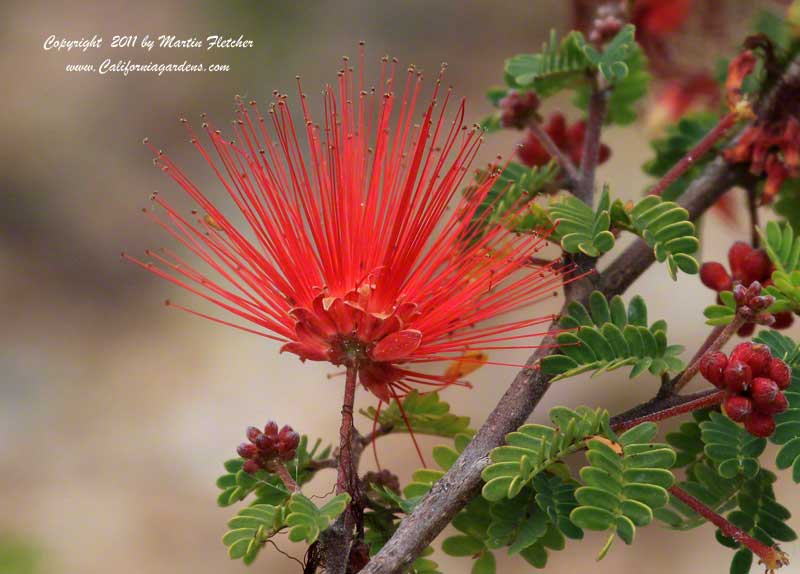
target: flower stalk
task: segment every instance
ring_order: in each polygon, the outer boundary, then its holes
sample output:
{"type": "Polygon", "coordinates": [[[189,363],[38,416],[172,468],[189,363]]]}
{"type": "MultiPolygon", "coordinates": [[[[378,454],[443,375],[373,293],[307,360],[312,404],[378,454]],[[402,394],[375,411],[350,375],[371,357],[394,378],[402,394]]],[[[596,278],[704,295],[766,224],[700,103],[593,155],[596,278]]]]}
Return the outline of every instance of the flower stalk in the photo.
{"type": "Polygon", "coordinates": [[[668,490],[672,495],[720,529],[723,535],[746,547],[759,557],[762,564],[766,566],[768,574],[789,563],[788,556],[776,546],[769,546],[757,540],[718,514],[678,486],[673,486],[668,490]]]}
{"type": "Polygon", "coordinates": [[[710,407],[721,403],[725,397],[725,391],[721,391],[704,392],[697,395],[685,397],[680,397],[682,400],[676,404],[669,404],[645,414],[634,415],[632,418],[622,416],[616,423],[612,421],[612,429],[616,432],[622,432],[640,424],[646,422],[656,422],[664,420],[700,409],[710,407]]]}

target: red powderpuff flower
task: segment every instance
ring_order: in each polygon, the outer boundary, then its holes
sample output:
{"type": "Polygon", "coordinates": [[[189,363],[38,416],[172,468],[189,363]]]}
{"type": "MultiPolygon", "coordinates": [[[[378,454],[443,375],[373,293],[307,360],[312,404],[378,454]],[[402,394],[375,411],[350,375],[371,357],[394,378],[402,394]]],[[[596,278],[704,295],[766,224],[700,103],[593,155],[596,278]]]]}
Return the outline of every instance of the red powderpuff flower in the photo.
{"type": "MultiPolygon", "coordinates": [[[[569,127],[562,113],[554,113],[550,117],[544,129],[559,149],[565,152],[576,165],[580,163],[582,157],[586,126],[584,121],[579,121],[569,127]]],[[[539,141],[535,134],[529,130],[519,147],[517,152],[520,159],[524,164],[531,167],[545,165],[551,160],[551,156],[539,141]]],[[[598,163],[604,163],[610,156],[610,150],[607,145],[601,143],[598,154],[598,163]]]]}
{"type": "Polygon", "coordinates": [[[171,160],[156,149],[156,162],[197,204],[196,217],[185,216],[158,194],[153,198],[160,210],[145,212],[214,272],[214,278],[170,251],[147,252],[151,261],[130,260],[256,326],[250,328],[172,304],[191,313],[281,342],[281,350],[296,354],[301,360],[324,361],[356,370],[362,385],[384,403],[407,394],[412,384],[444,386],[460,381],[415,370],[413,366],[492,349],[529,348],[537,326],[550,321],[551,316],[501,321],[498,317],[540,300],[561,285],[568,268],[556,262],[529,270],[531,255],[545,246],[543,236],[514,234],[500,222],[490,223],[478,212],[496,178],[496,173],[464,197],[458,193],[481,141],[481,131],[464,127],[464,102],[456,104],[454,121],[446,120],[452,97],[436,83],[432,102],[424,107],[421,122],[417,113],[422,77],[411,67],[399,98],[395,91],[396,63],[384,60],[380,89],[368,89],[346,60],[336,88],[328,86],[324,93],[324,120],[318,125],[311,118],[305,95],[299,90],[304,123],[295,125],[285,96],[277,96],[265,117],[253,101],[249,107],[238,100],[233,141],[204,123],[212,147],[208,149],[188,127],[193,145],[198,149],[235,205],[234,216],[224,213],[220,203],[201,191],[171,160]],[[303,149],[298,132],[305,132],[307,151],[303,149]]]}

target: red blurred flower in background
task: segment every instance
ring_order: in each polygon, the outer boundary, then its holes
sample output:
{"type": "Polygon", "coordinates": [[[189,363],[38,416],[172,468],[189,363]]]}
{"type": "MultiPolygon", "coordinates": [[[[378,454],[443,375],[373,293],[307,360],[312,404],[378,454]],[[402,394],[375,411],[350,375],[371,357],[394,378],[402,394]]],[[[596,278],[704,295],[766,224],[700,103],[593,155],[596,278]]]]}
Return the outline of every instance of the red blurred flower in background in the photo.
{"type": "MultiPolygon", "coordinates": [[[[553,113],[543,128],[553,141],[575,164],[579,165],[582,157],[586,126],[584,121],[578,121],[569,127],[563,114],[559,113],[553,113]]],[[[525,137],[517,151],[518,156],[523,163],[528,166],[541,166],[547,164],[551,159],[549,152],[545,149],[532,131],[527,131],[525,137]]],[[[598,163],[604,163],[610,156],[610,148],[606,145],[601,143],[598,155],[598,163]]]]}
{"type": "Polygon", "coordinates": [[[324,118],[321,125],[312,121],[304,93],[300,93],[304,124],[294,124],[285,96],[278,96],[264,117],[255,104],[238,102],[233,141],[204,124],[211,146],[206,148],[189,128],[192,143],[205,158],[236,209],[226,214],[219,200],[202,192],[171,160],[156,150],[156,162],[198,206],[194,216],[186,216],[160,195],[153,196],[159,211],[144,210],[214,274],[208,274],[169,250],[148,251],[149,263],[126,255],[131,260],[255,326],[250,328],[174,304],[183,310],[284,343],[282,349],[305,360],[324,361],[356,370],[362,385],[384,402],[408,393],[412,384],[442,386],[456,382],[451,375],[431,375],[414,369],[411,365],[474,356],[476,351],[531,347],[536,328],[553,317],[497,319],[549,295],[560,286],[567,268],[556,263],[530,269],[530,257],[545,245],[542,236],[514,234],[500,222],[486,222],[490,210],[478,211],[496,178],[495,174],[460,199],[458,191],[480,144],[480,131],[464,127],[464,102],[455,104],[454,122],[448,121],[447,109],[453,107],[450,89],[444,93],[437,79],[432,102],[425,107],[421,123],[416,108],[422,84],[421,74],[410,68],[399,98],[396,89],[396,63],[385,60],[379,89],[369,89],[346,61],[336,86],[324,91],[324,118]],[[297,134],[304,132],[307,150],[297,134]],[[392,115],[400,119],[392,130],[392,115]]]}

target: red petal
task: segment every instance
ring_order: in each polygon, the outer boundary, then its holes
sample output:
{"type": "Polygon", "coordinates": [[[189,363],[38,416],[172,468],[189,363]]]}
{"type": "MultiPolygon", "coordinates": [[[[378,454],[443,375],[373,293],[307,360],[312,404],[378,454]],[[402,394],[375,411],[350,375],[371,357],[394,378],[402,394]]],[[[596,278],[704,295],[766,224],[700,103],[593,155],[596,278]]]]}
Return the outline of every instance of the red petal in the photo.
{"type": "Polygon", "coordinates": [[[379,342],[373,349],[371,353],[372,358],[377,361],[396,361],[404,359],[411,355],[420,345],[422,338],[422,333],[417,330],[409,329],[390,334],[379,342]]]}

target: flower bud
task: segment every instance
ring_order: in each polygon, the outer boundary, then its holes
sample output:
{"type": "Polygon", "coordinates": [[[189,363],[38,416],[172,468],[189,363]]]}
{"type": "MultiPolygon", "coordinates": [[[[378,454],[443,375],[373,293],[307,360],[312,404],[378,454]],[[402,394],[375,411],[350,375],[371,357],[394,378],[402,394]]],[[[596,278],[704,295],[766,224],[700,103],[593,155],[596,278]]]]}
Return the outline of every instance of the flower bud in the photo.
{"type": "Polygon", "coordinates": [[[260,464],[255,460],[246,460],[243,465],[242,468],[243,471],[249,474],[254,474],[260,470],[261,468],[260,464]]]}
{"type": "Polygon", "coordinates": [[[743,422],[753,409],[753,404],[751,400],[746,397],[739,395],[731,395],[724,401],[724,411],[730,419],[736,422],[743,422]]]}
{"type": "Polygon", "coordinates": [[[779,389],[784,389],[788,388],[791,382],[791,370],[785,362],[777,358],[773,358],[770,362],[769,367],[769,378],[773,380],[778,385],[779,389]]]}
{"type": "Polygon", "coordinates": [[[745,419],[745,427],[747,431],[756,436],[761,437],[767,437],[773,434],[775,427],[775,423],[772,415],[764,414],[754,411],[745,419]]]}
{"type": "Polygon", "coordinates": [[[736,361],[744,362],[749,364],[754,348],[754,343],[747,341],[749,342],[743,342],[737,345],[731,352],[730,357],[731,362],[736,361]]]}
{"type": "Polygon", "coordinates": [[[779,414],[785,411],[789,408],[788,402],[783,392],[778,391],[773,401],[763,412],[774,415],[779,414]]]}
{"type": "Polygon", "coordinates": [[[237,449],[237,453],[243,458],[247,459],[251,459],[258,455],[258,451],[257,447],[253,444],[249,443],[241,443],[237,449]]]}
{"type": "Polygon", "coordinates": [[[728,273],[725,269],[723,265],[717,262],[707,262],[702,265],[700,271],[700,278],[703,284],[709,288],[717,292],[731,290],[732,286],[732,280],[728,273]]]}
{"type": "Polygon", "coordinates": [[[768,374],[770,364],[772,359],[772,355],[768,346],[761,344],[753,344],[750,356],[747,362],[751,368],[754,377],[765,376],[768,374]]]}
{"type": "Polygon", "coordinates": [[[731,361],[726,368],[723,376],[726,387],[733,392],[743,392],[747,390],[752,380],[752,372],[750,367],[746,363],[739,361],[731,361]]]}
{"type": "Polygon", "coordinates": [[[747,301],[747,288],[743,285],[741,283],[737,283],[733,288],[733,292],[734,298],[738,306],[744,305],[747,301]]]}
{"type": "Polygon", "coordinates": [[[278,425],[274,421],[270,421],[265,425],[264,434],[274,437],[276,437],[278,433],[278,425]]]}
{"type": "Polygon", "coordinates": [[[724,379],[723,374],[728,362],[727,356],[723,352],[715,351],[716,352],[707,353],[701,358],[699,367],[701,375],[718,388],[724,388],[724,379]]]}
{"type": "Polygon", "coordinates": [[[246,434],[248,439],[254,444],[256,440],[262,433],[259,428],[253,426],[249,426],[246,430],[246,434]]]}
{"type": "Polygon", "coordinates": [[[778,385],[770,379],[762,377],[753,379],[751,391],[751,396],[756,409],[762,412],[766,412],[769,407],[773,402],[779,390],[778,385]]]}

